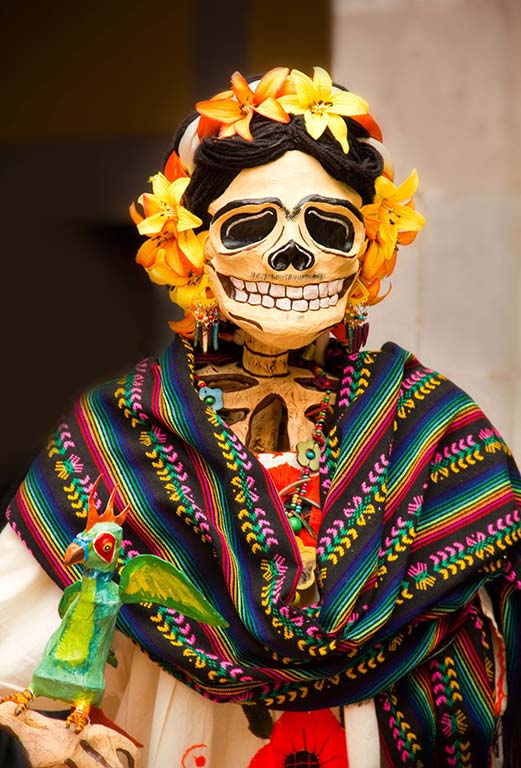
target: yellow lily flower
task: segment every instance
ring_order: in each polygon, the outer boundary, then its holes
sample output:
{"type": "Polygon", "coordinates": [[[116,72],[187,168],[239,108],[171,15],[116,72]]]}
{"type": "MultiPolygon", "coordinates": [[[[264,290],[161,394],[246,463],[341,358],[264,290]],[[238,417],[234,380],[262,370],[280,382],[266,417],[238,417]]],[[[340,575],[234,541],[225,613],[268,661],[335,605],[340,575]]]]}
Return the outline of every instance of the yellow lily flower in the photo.
{"type": "Polygon", "coordinates": [[[346,154],[350,151],[347,139],[347,127],[343,117],[360,115],[368,113],[368,104],[360,97],[353,93],[346,91],[334,91],[331,78],[327,71],[320,67],[315,67],[313,79],[298,70],[292,70],[291,75],[295,85],[295,94],[281,95],[278,100],[287,112],[298,115],[303,115],[307,132],[316,141],[324,132],[328,128],[339,143],[346,154]]]}
{"type": "Polygon", "coordinates": [[[146,217],[137,225],[140,234],[149,236],[159,233],[167,221],[172,221],[175,225],[178,232],[196,228],[202,224],[202,220],[181,205],[181,199],[190,181],[190,177],[178,178],[171,183],[164,174],[160,172],[153,176],[150,180],[152,184],[153,194],[144,193],[138,198],[138,202],[143,208],[146,217]]]}
{"type": "Polygon", "coordinates": [[[381,176],[375,180],[375,198],[373,203],[361,207],[361,211],[364,217],[368,246],[363,256],[360,277],[360,281],[369,292],[365,303],[372,304],[378,303],[384,296],[378,297],[381,280],[391,275],[395,267],[398,245],[411,243],[418,231],[424,226],[425,218],[414,209],[413,195],[418,185],[418,174],[414,169],[409,177],[397,187],[388,178],[381,176]]]}
{"type": "Polygon", "coordinates": [[[365,223],[367,236],[372,240],[376,239],[393,249],[397,241],[399,232],[418,232],[425,225],[425,218],[411,206],[412,197],[418,185],[418,174],[414,168],[409,177],[398,188],[387,178],[383,176],[378,177],[375,182],[375,195],[374,202],[361,208],[365,223]]]}

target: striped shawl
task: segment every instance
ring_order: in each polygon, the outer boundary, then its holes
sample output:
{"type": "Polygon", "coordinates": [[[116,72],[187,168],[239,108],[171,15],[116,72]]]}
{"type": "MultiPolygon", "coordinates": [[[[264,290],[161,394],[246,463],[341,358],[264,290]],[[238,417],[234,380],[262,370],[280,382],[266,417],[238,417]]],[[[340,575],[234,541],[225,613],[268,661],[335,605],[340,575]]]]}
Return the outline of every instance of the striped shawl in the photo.
{"type": "Polygon", "coordinates": [[[323,519],[318,538],[317,567],[321,603],[301,608],[291,605],[300,571],[297,545],[269,475],[215,412],[203,405],[193,385],[193,354],[178,336],[160,359],[144,359],[125,377],[99,387],[80,398],[71,414],[64,418],[35,462],[10,507],[7,518],[51,577],[63,588],[76,576],[60,562],[67,544],[84,527],[89,489],[100,472],[104,477],[103,501],[117,482],[120,501],[131,505],[124,533],[124,560],[144,551],[162,556],[181,568],[231,624],[228,629],[205,627],[171,610],[148,605],[126,606],[117,626],[169,672],[213,701],[258,702],[279,709],[315,709],[376,697],[388,765],[484,765],[500,714],[495,693],[493,626],[483,616],[476,593],[485,584],[506,641],[509,681],[516,685],[518,586],[515,563],[521,529],[520,513],[521,483],[509,449],[468,395],[394,344],[348,357],[339,386],[334,421],[323,451],[320,470],[323,519]]]}

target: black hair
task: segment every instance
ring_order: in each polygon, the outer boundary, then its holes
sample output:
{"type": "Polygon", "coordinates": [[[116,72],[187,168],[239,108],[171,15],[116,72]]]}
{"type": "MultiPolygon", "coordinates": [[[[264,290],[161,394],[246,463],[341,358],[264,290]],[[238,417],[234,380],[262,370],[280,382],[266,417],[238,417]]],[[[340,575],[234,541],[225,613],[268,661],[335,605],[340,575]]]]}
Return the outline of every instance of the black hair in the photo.
{"type": "MultiPolygon", "coordinates": [[[[195,154],[195,168],[189,185],[184,193],[184,201],[188,208],[202,219],[204,228],[209,225],[208,207],[212,201],[221,195],[241,170],[273,162],[289,150],[299,150],[315,158],[331,176],[356,190],[361,196],[364,204],[372,202],[374,197],[374,181],[381,174],[383,167],[383,158],[373,146],[360,140],[369,137],[368,131],[353,119],[344,117],[348,130],[349,151],[346,155],[328,128],[317,141],[309,135],[302,116],[292,116],[288,124],[274,121],[254,113],[250,126],[254,141],[248,141],[236,135],[222,139],[211,137],[203,139],[195,154]]],[[[172,150],[178,150],[179,143],[187,127],[198,115],[194,113],[180,125],[174,137],[172,150]]]]}

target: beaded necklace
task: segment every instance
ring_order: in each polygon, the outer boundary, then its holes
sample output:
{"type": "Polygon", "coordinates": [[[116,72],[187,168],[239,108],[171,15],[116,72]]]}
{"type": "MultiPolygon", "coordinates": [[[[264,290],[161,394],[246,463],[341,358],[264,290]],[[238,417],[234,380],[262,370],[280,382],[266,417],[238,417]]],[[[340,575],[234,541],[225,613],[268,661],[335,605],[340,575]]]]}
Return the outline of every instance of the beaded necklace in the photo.
{"type": "MultiPolygon", "coordinates": [[[[317,364],[299,357],[297,362],[298,366],[308,368],[314,375],[312,382],[316,387],[324,392],[313,427],[311,438],[305,441],[299,441],[296,445],[296,454],[297,462],[301,468],[299,477],[294,481],[278,491],[291,527],[296,537],[305,529],[315,540],[316,535],[309,521],[310,510],[313,506],[319,508],[318,504],[307,496],[311,479],[318,474],[322,449],[326,438],[325,433],[327,421],[327,415],[332,395],[333,384],[323,369],[317,364]]],[[[208,406],[217,412],[223,408],[223,391],[219,388],[210,386],[196,374],[195,383],[200,399],[208,406]]]]}

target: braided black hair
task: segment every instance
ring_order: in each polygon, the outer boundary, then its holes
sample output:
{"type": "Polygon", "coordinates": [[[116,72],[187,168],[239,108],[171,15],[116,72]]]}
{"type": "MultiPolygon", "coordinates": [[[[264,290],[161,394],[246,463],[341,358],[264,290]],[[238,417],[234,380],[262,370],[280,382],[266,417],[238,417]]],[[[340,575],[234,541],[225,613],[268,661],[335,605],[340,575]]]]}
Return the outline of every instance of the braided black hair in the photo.
{"type": "MultiPolygon", "coordinates": [[[[328,128],[317,141],[309,135],[302,116],[291,116],[290,122],[286,124],[268,119],[258,114],[253,115],[250,126],[254,141],[248,141],[236,135],[222,139],[211,137],[203,139],[195,154],[195,168],[184,196],[185,205],[203,220],[203,228],[209,225],[208,207],[212,201],[221,195],[241,170],[269,163],[276,160],[289,150],[299,150],[315,158],[331,176],[353,188],[361,195],[363,203],[371,203],[374,197],[374,181],[381,174],[383,167],[383,158],[373,146],[360,140],[369,137],[367,130],[353,119],[344,118],[348,128],[349,153],[345,154],[340,145],[328,128]]],[[[178,151],[179,143],[187,127],[198,115],[193,114],[181,124],[175,135],[172,149],[178,151]]]]}

